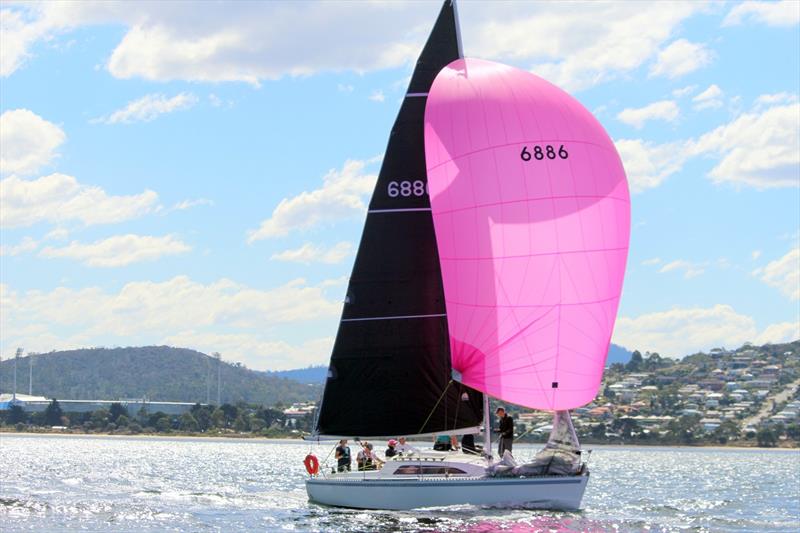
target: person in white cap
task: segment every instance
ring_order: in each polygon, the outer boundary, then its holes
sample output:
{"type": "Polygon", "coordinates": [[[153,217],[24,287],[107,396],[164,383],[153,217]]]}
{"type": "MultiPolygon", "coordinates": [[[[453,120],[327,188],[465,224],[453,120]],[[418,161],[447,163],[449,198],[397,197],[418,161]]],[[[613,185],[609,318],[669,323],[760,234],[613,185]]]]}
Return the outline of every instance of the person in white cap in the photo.
{"type": "Polygon", "coordinates": [[[406,437],[399,437],[399,442],[396,447],[397,452],[401,455],[405,455],[406,456],[418,453],[417,449],[406,442],[406,437]]]}

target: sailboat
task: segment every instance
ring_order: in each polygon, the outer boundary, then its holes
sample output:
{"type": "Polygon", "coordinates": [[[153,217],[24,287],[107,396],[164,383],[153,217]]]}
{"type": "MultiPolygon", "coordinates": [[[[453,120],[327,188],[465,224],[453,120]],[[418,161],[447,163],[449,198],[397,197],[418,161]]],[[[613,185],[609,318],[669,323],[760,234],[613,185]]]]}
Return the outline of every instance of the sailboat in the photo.
{"type": "Polygon", "coordinates": [[[494,62],[463,58],[455,0],[446,0],[418,60],[393,127],[368,212],[347,293],[312,439],[379,439],[484,433],[482,454],[421,450],[390,458],[377,470],[339,472],[309,456],[306,486],[310,501],[328,505],[369,509],[406,509],[463,504],[490,505],[518,504],[551,509],[579,509],[590,474],[580,454],[580,445],[568,411],[593,401],[600,384],[620,297],[629,243],[630,201],[625,173],[614,145],[598,121],[573,97],[534,74],[494,62]],[[510,455],[492,457],[489,396],[502,401],[555,413],[549,441],[530,463],[519,465],[510,455]]]}

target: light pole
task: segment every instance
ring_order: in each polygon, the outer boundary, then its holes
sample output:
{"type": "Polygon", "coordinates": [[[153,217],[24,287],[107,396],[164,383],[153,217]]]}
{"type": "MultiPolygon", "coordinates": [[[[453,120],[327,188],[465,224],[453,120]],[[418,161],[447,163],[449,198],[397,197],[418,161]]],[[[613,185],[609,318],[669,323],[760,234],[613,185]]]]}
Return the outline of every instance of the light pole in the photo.
{"type": "Polygon", "coordinates": [[[212,353],[217,360],[217,368],[218,372],[217,381],[217,406],[219,407],[221,404],[221,353],[217,352],[212,353]]]}
{"type": "Polygon", "coordinates": [[[206,356],[207,373],[206,378],[206,405],[210,404],[210,397],[211,365],[211,357],[206,356]]]}
{"type": "Polygon", "coordinates": [[[29,396],[32,396],[32,375],[33,359],[33,355],[29,353],[28,355],[29,361],[29,396]]]}
{"type": "Polygon", "coordinates": [[[14,364],[13,387],[13,392],[12,401],[16,401],[17,383],[17,369],[18,361],[24,349],[20,347],[16,349],[14,364]]]}

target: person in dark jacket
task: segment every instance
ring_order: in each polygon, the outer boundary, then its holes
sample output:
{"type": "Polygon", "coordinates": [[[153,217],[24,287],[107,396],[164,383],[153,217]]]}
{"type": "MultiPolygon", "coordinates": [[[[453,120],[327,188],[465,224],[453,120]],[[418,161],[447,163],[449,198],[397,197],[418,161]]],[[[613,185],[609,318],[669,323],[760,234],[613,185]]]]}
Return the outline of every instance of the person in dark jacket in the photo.
{"type": "Polygon", "coordinates": [[[397,440],[393,439],[389,439],[387,446],[388,446],[384,454],[388,458],[396,456],[399,452],[396,449],[397,444],[397,440]]]}
{"type": "Polygon", "coordinates": [[[508,450],[510,454],[512,450],[514,431],[514,426],[513,419],[507,415],[503,407],[497,407],[496,414],[499,420],[499,427],[494,431],[499,434],[498,454],[501,459],[505,450],[508,450]]]}
{"type": "Polygon", "coordinates": [[[342,439],[339,443],[335,450],[335,458],[337,461],[338,472],[351,471],[351,453],[346,439],[342,439]]]}
{"type": "Polygon", "coordinates": [[[462,436],[461,443],[462,452],[467,453],[476,454],[477,452],[475,445],[474,436],[473,434],[466,434],[462,436]]]}

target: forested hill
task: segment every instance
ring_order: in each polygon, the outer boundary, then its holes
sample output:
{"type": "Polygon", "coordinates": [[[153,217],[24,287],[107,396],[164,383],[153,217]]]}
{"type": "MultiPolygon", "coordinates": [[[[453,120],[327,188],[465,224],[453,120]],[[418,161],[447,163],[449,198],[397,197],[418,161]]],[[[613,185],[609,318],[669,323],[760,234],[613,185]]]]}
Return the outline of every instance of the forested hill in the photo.
{"type": "MultiPolygon", "coordinates": [[[[206,402],[208,383],[212,403],[216,403],[217,383],[217,359],[193,350],[163,346],[85,349],[55,352],[33,356],[33,394],[62,399],[99,399],[108,400],[146,397],[154,401],[206,402]]],[[[311,385],[248,369],[237,363],[231,364],[223,361],[221,367],[221,402],[226,403],[244,402],[272,406],[279,402],[287,404],[297,401],[317,400],[321,391],[321,385],[311,385]]],[[[11,392],[13,388],[13,358],[0,362],[0,392],[11,392]]],[[[28,393],[29,355],[19,358],[17,372],[17,392],[28,393]]]]}

